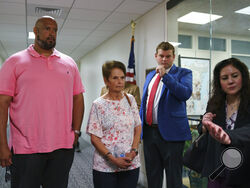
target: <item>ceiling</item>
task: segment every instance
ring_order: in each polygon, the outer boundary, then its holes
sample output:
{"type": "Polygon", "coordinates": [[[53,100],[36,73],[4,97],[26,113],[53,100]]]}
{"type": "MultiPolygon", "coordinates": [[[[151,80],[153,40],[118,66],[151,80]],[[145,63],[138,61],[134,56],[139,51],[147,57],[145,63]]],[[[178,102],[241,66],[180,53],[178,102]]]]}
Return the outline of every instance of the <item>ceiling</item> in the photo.
{"type": "Polygon", "coordinates": [[[134,20],[140,17],[157,5],[163,1],[161,0],[0,0],[0,56],[5,59],[14,53],[25,48],[34,41],[27,38],[28,32],[32,31],[37,18],[43,15],[38,10],[36,13],[36,7],[60,9],[58,11],[61,15],[53,15],[56,19],[58,23],[58,35],[56,48],[60,51],[69,55],[77,61],[83,56],[91,50],[95,48],[103,42],[129,24],[131,20],[134,20]]]}
{"type": "MultiPolygon", "coordinates": [[[[212,22],[212,32],[215,34],[226,34],[232,36],[240,36],[246,38],[250,38],[250,31],[248,30],[250,27],[250,15],[238,14],[234,11],[250,6],[250,0],[211,0],[212,13],[223,16],[222,18],[212,22]]],[[[169,10],[176,13],[178,18],[192,11],[207,13],[210,13],[210,0],[184,0],[178,5],[169,10]]],[[[184,23],[179,22],[178,26],[180,30],[190,30],[201,31],[209,33],[210,29],[210,24],[200,25],[184,23]]]]}
{"type": "MultiPolygon", "coordinates": [[[[54,15],[58,23],[59,28],[56,48],[60,51],[69,55],[77,61],[86,54],[129,24],[131,20],[135,20],[140,17],[164,0],[0,0],[0,57],[5,59],[12,54],[27,47],[33,40],[27,39],[27,32],[32,31],[37,18],[44,15],[36,11],[36,7],[53,8],[61,10],[61,16],[54,15]]],[[[216,21],[212,22],[213,28],[213,33],[218,33],[248,37],[250,36],[250,31],[247,30],[250,28],[250,15],[235,14],[234,11],[250,5],[250,0],[211,0],[212,6],[212,13],[224,16],[216,21]]],[[[197,11],[209,14],[210,0],[170,0],[171,2],[179,4],[170,9],[168,15],[171,16],[171,12],[180,17],[192,11],[197,11]]],[[[209,24],[202,25],[179,23],[179,29],[184,30],[190,30],[201,31],[209,33],[209,24]]]]}

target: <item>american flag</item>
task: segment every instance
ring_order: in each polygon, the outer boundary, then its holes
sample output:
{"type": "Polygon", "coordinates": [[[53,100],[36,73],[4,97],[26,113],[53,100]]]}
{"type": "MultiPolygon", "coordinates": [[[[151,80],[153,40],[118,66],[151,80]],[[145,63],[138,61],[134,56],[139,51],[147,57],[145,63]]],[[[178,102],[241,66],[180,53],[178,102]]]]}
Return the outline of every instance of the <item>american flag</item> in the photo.
{"type": "Polygon", "coordinates": [[[134,36],[132,36],[131,41],[131,46],[129,58],[127,70],[126,77],[126,82],[131,83],[136,85],[135,74],[136,74],[135,71],[135,64],[134,49],[134,36]]]}

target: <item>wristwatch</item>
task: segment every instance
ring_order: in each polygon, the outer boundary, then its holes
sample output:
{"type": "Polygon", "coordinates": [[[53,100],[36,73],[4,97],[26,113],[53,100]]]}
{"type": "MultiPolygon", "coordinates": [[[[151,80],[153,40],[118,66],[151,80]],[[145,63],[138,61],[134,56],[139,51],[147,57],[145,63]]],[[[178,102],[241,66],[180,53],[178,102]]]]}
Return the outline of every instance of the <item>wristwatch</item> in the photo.
{"type": "Polygon", "coordinates": [[[80,138],[81,134],[81,131],[77,130],[74,130],[74,133],[78,135],[80,138]]]}
{"type": "Polygon", "coordinates": [[[138,154],[138,150],[136,148],[132,148],[130,151],[132,152],[133,150],[136,154],[137,156],[138,154]]]}

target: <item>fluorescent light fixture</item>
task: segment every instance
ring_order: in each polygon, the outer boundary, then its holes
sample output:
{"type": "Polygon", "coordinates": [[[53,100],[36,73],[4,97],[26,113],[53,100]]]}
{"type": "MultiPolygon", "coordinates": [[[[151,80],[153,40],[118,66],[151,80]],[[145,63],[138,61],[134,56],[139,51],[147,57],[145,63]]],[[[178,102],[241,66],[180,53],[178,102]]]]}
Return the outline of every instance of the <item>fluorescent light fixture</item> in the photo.
{"type": "MultiPolygon", "coordinates": [[[[210,14],[198,12],[191,12],[187,14],[177,19],[179,20],[176,21],[182,22],[195,24],[199,24],[201,25],[206,24],[210,22],[210,14]]],[[[211,21],[212,21],[222,18],[222,16],[218,15],[211,14],[211,21]]]]}
{"type": "Polygon", "coordinates": [[[177,47],[178,46],[182,44],[178,42],[168,42],[171,44],[175,47],[177,47]]]}
{"type": "Polygon", "coordinates": [[[246,7],[242,9],[235,11],[235,13],[244,14],[250,15],[250,6],[246,7]]]}
{"type": "Polygon", "coordinates": [[[35,35],[34,32],[29,32],[29,34],[28,38],[31,39],[35,39],[35,35]]]}

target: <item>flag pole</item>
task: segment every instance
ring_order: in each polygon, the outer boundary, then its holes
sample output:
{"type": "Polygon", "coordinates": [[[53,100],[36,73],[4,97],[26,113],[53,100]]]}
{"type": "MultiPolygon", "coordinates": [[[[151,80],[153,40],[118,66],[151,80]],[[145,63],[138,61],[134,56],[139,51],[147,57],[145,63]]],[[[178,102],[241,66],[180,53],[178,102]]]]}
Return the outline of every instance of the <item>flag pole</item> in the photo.
{"type": "Polygon", "coordinates": [[[132,20],[130,24],[132,31],[131,43],[130,50],[128,65],[127,69],[126,78],[126,82],[129,83],[136,85],[135,74],[135,65],[134,48],[134,39],[135,27],[136,23],[132,20]]]}
{"type": "Polygon", "coordinates": [[[133,19],[130,24],[132,29],[132,36],[134,36],[136,23],[135,23],[133,19]]]}

